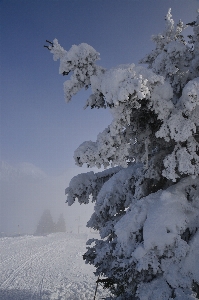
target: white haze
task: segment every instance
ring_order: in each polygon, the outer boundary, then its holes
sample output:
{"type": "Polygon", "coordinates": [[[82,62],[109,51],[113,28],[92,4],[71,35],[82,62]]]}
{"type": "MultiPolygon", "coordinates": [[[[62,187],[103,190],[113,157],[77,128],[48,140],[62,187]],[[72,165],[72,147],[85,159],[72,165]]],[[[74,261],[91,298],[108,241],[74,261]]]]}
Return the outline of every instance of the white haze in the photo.
{"type": "Polygon", "coordinates": [[[62,212],[64,215],[68,232],[87,232],[86,223],[88,221],[93,209],[93,205],[80,206],[77,202],[70,208],[65,202],[66,198],[65,193],[65,189],[70,181],[71,178],[79,173],[88,171],[86,168],[70,168],[63,174],[59,176],[49,176],[31,163],[22,163],[15,166],[5,162],[0,162],[0,233],[4,235],[22,234],[27,233],[31,234],[35,231],[37,223],[44,209],[50,209],[52,215],[55,223],[62,212]]]}

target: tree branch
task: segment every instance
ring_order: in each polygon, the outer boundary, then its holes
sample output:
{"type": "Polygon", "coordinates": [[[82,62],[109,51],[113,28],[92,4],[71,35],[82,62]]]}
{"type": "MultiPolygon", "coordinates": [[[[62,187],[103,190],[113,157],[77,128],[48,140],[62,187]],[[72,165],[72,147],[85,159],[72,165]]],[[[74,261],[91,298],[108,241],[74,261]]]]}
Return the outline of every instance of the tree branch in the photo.
{"type": "Polygon", "coordinates": [[[44,45],[44,48],[45,46],[48,50],[52,50],[50,49],[54,46],[53,42],[48,41],[48,40],[45,41],[51,45],[44,45]]]}

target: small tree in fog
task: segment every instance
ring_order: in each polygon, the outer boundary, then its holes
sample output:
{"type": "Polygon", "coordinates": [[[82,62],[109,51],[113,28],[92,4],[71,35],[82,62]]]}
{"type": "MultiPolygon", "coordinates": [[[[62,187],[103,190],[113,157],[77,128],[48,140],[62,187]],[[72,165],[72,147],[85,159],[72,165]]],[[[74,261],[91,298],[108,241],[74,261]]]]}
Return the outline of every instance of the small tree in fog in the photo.
{"type": "Polygon", "coordinates": [[[51,213],[49,209],[48,209],[44,211],[38,223],[37,228],[35,234],[36,235],[42,235],[49,234],[55,232],[55,225],[53,221],[53,219],[51,213]]]}
{"type": "Polygon", "coordinates": [[[55,231],[58,232],[66,232],[66,227],[65,220],[63,214],[60,214],[58,221],[55,227],[55,231]]]}

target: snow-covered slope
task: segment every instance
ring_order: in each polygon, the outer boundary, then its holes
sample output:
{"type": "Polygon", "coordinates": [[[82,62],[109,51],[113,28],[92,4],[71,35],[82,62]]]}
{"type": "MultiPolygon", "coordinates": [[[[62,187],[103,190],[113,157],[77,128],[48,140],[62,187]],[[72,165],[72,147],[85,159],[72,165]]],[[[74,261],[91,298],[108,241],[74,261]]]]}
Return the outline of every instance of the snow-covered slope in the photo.
{"type": "MultiPolygon", "coordinates": [[[[84,263],[82,256],[85,250],[86,235],[77,235],[65,233],[59,233],[46,236],[38,236],[5,237],[0,239],[0,300],[39,300],[43,299],[50,300],[61,300],[68,299],[72,300],[87,299],[93,299],[96,285],[96,278],[93,273],[94,269],[93,267],[84,263]]],[[[96,299],[102,299],[102,289],[99,288],[96,299]]]]}
{"type": "Polygon", "coordinates": [[[4,161],[0,161],[0,179],[7,180],[8,180],[11,178],[18,178],[20,177],[24,179],[26,176],[26,178],[31,177],[31,180],[36,179],[42,179],[46,177],[46,175],[42,170],[30,163],[24,162],[21,163],[15,166],[11,166],[11,165],[4,161]]]}

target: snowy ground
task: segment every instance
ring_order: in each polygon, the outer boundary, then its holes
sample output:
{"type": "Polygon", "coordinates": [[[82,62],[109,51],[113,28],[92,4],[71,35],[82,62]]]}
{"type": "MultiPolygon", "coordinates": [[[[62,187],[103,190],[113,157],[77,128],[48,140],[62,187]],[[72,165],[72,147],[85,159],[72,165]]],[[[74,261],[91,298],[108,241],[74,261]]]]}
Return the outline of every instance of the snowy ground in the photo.
{"type": "MultiPolygon", "coordinates": [[[[0,300],[38,300],[42,299],[51,300],[62,300],[66,299],[75,300],[83,299],[92,300],[94,296],[96,278],[93,273],[93,267],[84,263],[82,255],[85,251],[85,244],[87,236],[83,234],[79,235],[60,233],[40,237],[34,236],[8,237],[0,238],[0,300]]],[[[101,292],[100,287],[97,295],[96,300],[104,298],[102,294],[108,295],[108,293],[101,292]]]]}

